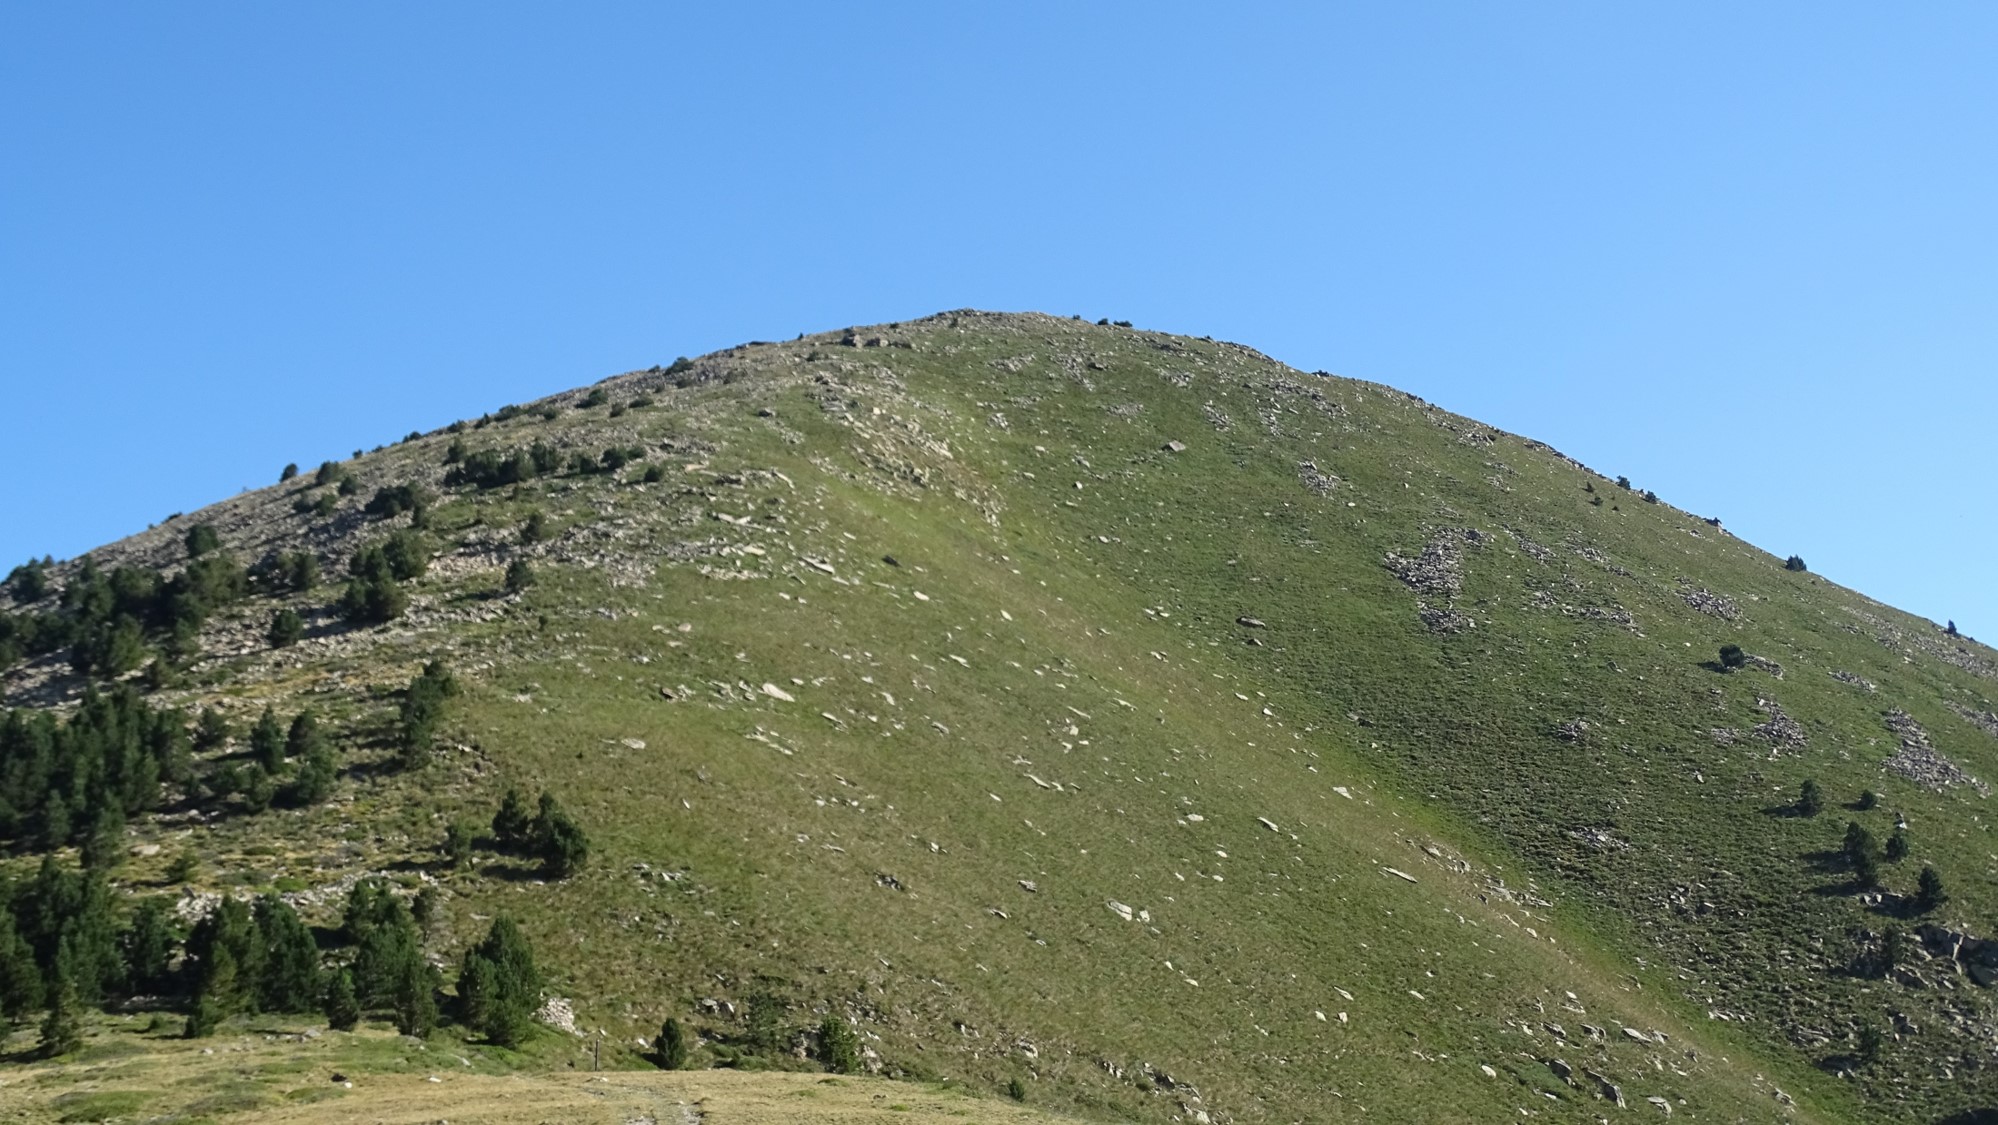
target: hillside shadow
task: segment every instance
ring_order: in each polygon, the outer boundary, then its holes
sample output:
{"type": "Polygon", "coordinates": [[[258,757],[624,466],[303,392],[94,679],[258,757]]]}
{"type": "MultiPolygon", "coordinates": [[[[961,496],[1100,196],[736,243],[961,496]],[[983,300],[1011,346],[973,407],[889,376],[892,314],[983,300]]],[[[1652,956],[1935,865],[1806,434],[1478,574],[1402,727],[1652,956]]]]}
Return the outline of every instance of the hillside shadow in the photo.
{"type": "Polygon", "coordinates": [[[1966,1109],[1937,1120],[1936,1125],[1998,1125],[1998,1108],[1982,1107],[1966,1109]]]}
{"type": "Polygon", "coordinates": [[[492,861],[477,869],[480,876],[515,883],[547,882],[550,878],[547,872],[541,865],[509,861],[492,861]]]}

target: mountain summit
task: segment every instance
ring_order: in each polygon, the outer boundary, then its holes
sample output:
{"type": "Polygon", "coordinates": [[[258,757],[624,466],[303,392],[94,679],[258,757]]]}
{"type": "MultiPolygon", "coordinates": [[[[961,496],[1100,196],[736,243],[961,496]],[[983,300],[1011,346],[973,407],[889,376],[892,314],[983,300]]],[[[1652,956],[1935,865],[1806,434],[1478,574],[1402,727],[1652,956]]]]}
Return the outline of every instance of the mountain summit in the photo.
{"type": "MultiPolygon", "coordinates": [[[[82,1060],[177,1036],[298,1035],[239,1085],[246,1111],[353,1074],[330,1108],[366,1112],[369,1074],[540,1075],[586,1066],[866,1071],[1085,1118],[1170,1122],[1615,1120],[1617,1112],[1710,1121],[1981,1121],[1998,1112],[1998,911],[1987,799],[1998,764],[1998,653],[1840,587],[1626,481],[1382,385],[1293,370],[1241,345],[1050,316],[961,311],[675,360],[309,470],[74,559],[18,568],[1,628],[0,833],[12,850],[0,983],[49,1098],[73,1091],[82,1060]]],[[[133,1087],[133,1110],[190,1103],[160,1084],[133,1087]]]]}

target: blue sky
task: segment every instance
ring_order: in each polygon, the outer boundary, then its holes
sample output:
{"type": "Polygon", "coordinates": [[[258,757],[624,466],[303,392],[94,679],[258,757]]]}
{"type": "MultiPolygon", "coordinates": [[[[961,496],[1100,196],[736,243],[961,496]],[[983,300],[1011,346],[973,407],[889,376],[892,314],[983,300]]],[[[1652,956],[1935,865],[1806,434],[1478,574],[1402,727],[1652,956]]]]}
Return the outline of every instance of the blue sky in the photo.
{"type": "Polygon", "coordinates": [[[125,4],[0,7],[0,570],[32,555],[69,556],[306,464],[636,367],[733,344],[969,306],[1129,319],[1145,327],[1239,340],[1301,367],[1382,381],[1554,446],[1877,598],[1997,636],[1990,425],[1998,412],[1998,136],[1998,9],[1987,5],[1111,5],[125,4]]]}

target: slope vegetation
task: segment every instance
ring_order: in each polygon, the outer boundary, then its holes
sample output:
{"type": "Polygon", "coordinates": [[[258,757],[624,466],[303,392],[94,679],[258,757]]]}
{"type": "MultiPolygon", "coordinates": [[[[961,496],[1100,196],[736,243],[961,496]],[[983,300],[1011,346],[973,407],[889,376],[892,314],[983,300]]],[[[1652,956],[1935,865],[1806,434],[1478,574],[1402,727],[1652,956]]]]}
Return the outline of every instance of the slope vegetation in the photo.
{"type": "MultiPolygon", "coordinates": [[[[450,1010],[457,959],[499,913],[517,918],[577,1028],[483,1056],[529,1070],[580,1064],[591,1040],[627,1067],[670,1015],[700,1036],[690,1065],[806,1067],[828,1018],[856,1028],[865,1068],[1087,1117],[1207,1121],[1597,1119],[1617,1111],[1704,1120],[1969,1121],[1998,1102],[1989,980],[1998,979],[1986,778],[1998,776],[1998,654],[1840,587],[1548,449],[1378,385],[1294,371],[1238,345],[1043,316],[963,312],[732,350],[628,375],[401,443],[227,502],[92,553],[93,567],[146,569],[173,590],[198,524],[254,578],[187,627],[160,621],[24,656],[4,681],[12,706],[61,712],[120,663],[154,708],[213,709],[234,725],[123,823],[124,859],[98,859],[121,904],[164,893],[191,919],[223,892],[277,891],[330,937],[348,886],[371,872],[430,897],[426,937],[450,1010]],[[310,706],[331,738],[339,770],[324,799],[257,803],[254,783],[207,785],[266,706],[285,719],[310,706]],[[589,837],[589,859],[565,879],[482,836],[461,864],[440,851],[449,825],[489,822],[506,789],[551,793],[589,837]],[[427,753],[410,754],[396,694],[434,660],[456,679],[427,753]],[[370,543],[391,546],[376,575],[408,602],[377,614],[339,585],[370,543]],[[328,582],[273,580],[306,551],[328,582]],[[273,614],[295,612],[303,639],[274,646],[273,614]]],[[[51,565],[18,615],[56,621],[81,561],[51,565]]],[[[25,814],[14,829],[24,881],[48,846],[76,854],[25,814]]],[[[267,785],[294,786],[300,763],[281,762],[267,785]]],[[[125,1006],[182,1009],[172,990],[125,1006]]]]}

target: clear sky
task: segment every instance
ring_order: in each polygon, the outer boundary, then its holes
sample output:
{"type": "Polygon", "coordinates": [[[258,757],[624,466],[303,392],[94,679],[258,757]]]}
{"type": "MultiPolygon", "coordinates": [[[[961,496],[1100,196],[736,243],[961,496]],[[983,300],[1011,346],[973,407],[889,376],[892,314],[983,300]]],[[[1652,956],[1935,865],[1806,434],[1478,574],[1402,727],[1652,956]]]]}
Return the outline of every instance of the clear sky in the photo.
{"type": "Polygon", "coordinates": [[[0,29],[0,571],[32,555],[69,556],[301,466],[618,372],[737,343],[970,306],[1130,319],[1144,327],[1241,341],[1297,366],[1382,381],[1567,452],[1876,598],[1998,638],[1993,423],[1998,411],[1998,8],[1987,4],[1037,4],[343,3],[4,4],[0,29]]]}

